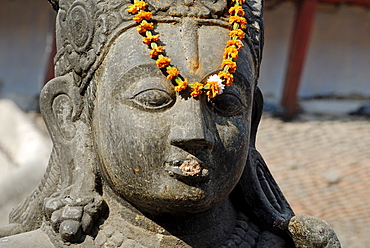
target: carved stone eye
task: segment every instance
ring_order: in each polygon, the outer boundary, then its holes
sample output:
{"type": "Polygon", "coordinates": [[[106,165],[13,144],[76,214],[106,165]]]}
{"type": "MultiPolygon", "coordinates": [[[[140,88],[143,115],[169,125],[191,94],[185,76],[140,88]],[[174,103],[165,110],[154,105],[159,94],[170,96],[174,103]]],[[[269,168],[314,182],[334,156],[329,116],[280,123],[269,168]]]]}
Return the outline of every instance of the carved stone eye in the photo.
{"type": "Polygon", "coordinates": [[[131,98],[133,102],[143,108],[156,110],[165,108],[169,106],[173,103],[173,100],[169,93],[163,90],[157,89],[147,89],[149,90],[142,91],[138,93],[134,96],[131,98]]]}
{"type": "Polygon", "coordinates": [[[244,109],[245,109],[245,106],[239,98],[235,95],[231,93],[228,93],[224,92],[224,93],[216,97],[209,100],[208,104],[211,109],[218,114],[229,117],[233,116],[240,115],[242,114],[244,109]]]}

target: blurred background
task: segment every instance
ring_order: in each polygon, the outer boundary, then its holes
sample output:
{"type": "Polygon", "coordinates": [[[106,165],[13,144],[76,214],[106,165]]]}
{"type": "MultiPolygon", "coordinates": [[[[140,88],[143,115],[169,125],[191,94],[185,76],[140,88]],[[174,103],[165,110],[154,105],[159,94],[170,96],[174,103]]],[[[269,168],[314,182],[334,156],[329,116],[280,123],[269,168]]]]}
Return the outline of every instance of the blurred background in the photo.
{"type": "MultiPolygon", "coordinates": [[[[370,36],[370,0],[297,0],[293,1],[267,0],[265,5],[265,45],[259,85],[265,97],[265,111],[260,125],[257,146],[295,212],[309,214],[326,220],[334,227],[344,247],[370,247],[370,167],[370,36]]],[[[51,149],[51,142],[39,112],[38,99],[42,86],[53,77],[54,35],[55,13],[46,0],[0,0],[0,225],[6,224],[9,212],[36,187],[44,172],[51,149]]]]}

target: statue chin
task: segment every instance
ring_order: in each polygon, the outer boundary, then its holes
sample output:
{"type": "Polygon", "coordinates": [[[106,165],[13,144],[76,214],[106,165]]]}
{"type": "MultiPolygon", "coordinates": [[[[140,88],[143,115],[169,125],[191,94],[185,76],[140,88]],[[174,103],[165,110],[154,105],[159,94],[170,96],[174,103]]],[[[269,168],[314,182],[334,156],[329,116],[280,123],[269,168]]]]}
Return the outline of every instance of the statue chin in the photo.
{"type": "MultiPolygon", "coordinates": [[[[219,185],[221,191],[216,192],[214,188],[207,180],[201,183],[198,182],[193,184],[183,182],[170,177],[166,179],[166,183],[162,180],[158,180],[158,184],[152,183],[150,188],[140,189],[128,187],[124,188],[111,182],[109,186],[116,195],[127,201],[141,211],[152,216],[172,215],[173,216],[183,216],[201,213],[210,209],[228,197],[233,188],[231,184],[226,187],[219,185]]],[[[237,177],[233,180],[237,183],[237,177]]]]}

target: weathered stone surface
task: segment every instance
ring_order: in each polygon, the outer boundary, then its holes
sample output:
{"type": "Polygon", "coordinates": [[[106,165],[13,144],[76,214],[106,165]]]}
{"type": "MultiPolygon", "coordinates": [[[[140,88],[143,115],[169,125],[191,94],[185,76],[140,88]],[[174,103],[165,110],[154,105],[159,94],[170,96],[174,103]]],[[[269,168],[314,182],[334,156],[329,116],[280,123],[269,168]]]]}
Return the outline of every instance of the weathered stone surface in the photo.
{"type": "MultiPolygon", "coordinates": [[[[0,230],[0,235],[4,236],[24,232],[28,240],[45,234],[56,247],[217,247],[293,247],[293,240],[289,237],[288,223],[294,214],[273,178],[255,144],[256,134],[262,111],[263,99],[257,83],[263,41],[261,12],[262,1],[247,1],[243,6],[249,24],[245,30],[246,36],[238,54],[238,67],[234,75],[234,83],[213,99],[204,94],[191,98],[189,91],[175,92],[174,85],[156,65],[131,18],[125,11],[130,1],[87,1],[61,0],[51,2],[57,11],[57,35],[56,78],[47,83],[41,94],[40,107],[53,142],[53,149],[45,176],[37,189],[10,214],[10,221],[13,225],[0,230]]],[[[149,10],[154,13],[155,32],[160,34],[160,44],[165,46],[167,55],[181,72],[181,76],[192,82],[206,82],[209,77],[218,73],[222,62],[225,45],[230,38],[226,1],[211,2],[201,0],[192,2],[149,1],[149,10]]]]}
{"type": "Polygon", "coordinates": [[[290,221],[288,227],[290,234],[294,241],[296,248],[308,248],[312,247],[323,248],[334,248],[341,247],[338,239],[335,233],[331,227],[324,221],[320,219],[311,216],[305,215],[295,215],[290,221]]]}

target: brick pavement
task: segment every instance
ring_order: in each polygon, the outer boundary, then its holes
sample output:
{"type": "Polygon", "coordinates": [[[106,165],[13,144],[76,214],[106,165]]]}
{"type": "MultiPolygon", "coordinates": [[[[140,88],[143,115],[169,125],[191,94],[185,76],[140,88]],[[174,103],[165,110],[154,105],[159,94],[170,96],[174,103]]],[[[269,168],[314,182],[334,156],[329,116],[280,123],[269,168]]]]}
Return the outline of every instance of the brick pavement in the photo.
{"type": "Polygon", "coordinates": [[[257,148],[264,158],[276,180],[287,198],[296,214],[306,213],[324,219],[334,228],[341,242],[343,247],[358,248],[370,247],[370,120],[362,117],[343,116],[339,117],[304,115],[294,122],[284,122],[264,114],[260,126],[257,141],[257,148]]]}

